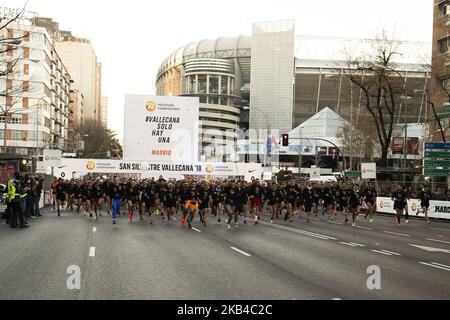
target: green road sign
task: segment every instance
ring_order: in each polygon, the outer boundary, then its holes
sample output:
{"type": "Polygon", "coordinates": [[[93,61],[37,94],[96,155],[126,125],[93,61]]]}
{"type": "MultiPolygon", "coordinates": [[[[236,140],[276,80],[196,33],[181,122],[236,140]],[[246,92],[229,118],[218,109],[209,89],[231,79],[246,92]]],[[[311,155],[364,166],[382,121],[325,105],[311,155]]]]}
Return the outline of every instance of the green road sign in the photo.
{"type": "Polygon", "coordinates": [[[433,168],[438,167],[450,167],[450,160],[435,160],[425,159],[424,164],[425,167],[433,168]]]}
{"type": "Polygon", "coordinates": [[[449,176],[450,174],[450,169],[442,170],[435,169],[431,169],[425,168],[423,174],[426,176],[449,176]]]}
{"type": "Polygon", "coordinates": [[[357,172],[350,171],[346,172],[344,174],[345,177],[362,177],[362,173],[361,172],[357,172]]]}
{"type": "Polygon", "coordinates": [[[425,158],[434,158],[445,159],[450,160],[450,152],[438,151],[425,151],[425,158]]]}

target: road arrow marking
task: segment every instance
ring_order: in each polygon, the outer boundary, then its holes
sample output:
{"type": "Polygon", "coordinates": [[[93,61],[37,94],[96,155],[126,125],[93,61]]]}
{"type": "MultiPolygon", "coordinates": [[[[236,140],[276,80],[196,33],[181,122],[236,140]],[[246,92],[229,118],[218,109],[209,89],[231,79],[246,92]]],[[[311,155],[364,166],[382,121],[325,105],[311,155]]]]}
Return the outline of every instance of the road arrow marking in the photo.
{"type": "Polygon", "coordinates": [[[411,244],[409,245],[426,251],[433,252],[437,252],[450,253],[450,250],[438,248],[431,247],[425,246],[415,245],[411,244]]]}

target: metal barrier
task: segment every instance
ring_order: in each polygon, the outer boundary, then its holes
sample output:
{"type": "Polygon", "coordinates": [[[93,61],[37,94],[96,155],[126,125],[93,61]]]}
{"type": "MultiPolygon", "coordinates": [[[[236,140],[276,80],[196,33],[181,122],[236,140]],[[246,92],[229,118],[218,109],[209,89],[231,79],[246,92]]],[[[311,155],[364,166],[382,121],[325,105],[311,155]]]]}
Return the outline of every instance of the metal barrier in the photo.
{"type": "Polygon", "coordinates": [[[401,181],[377,181],[376,183],[378,196],[385,197],[390,197],[395,189],[397,185],[404,186],[408,187],[408,194],[410,198],[418,198],[418,196],[425,186],[428,186],[432,192],[433,196],[433,200],[450,201],[450,190],[448,184],[445,182],[408,182],[405,184],[401,181]]]}

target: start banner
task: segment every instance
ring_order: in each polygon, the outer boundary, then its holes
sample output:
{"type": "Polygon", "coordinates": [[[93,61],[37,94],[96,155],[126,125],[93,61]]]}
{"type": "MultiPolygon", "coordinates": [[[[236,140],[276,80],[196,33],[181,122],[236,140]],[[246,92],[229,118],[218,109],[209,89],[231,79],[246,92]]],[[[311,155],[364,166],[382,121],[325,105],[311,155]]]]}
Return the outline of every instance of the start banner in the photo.
{"type": "Polygon", "coordinates": [[[79,159],[63,158],[61,161],[61,166],[55,169],[55,176],[58,178],[71,179],[74,173],[108,173],[113,174],[117,173],[136,174],[152,174],[156,176],[170,177],[177,176],[195,175],[224,177],[237,176],[244,177],[249,181],[252,177],[261,178],[262,170],[261,164],[253,163],[196,163],[192,164],[176,163],[166,162],[168,163],[161,163],[141,161],[112,160],[106,159],[79,159]]]}
{"type": "MultiPolygon", "coordinates": [[[[430,200],[430,206],[428,212],[428,216],[431,218],[450,219],[450,201],[440,201],[430,200]]],[[[386,197],[377,197],[377,212],[394,214],[396,213],[393,207],[395,202],[390,198],[386,197]]],[[[416,199],[409,199],[408,202],[408,211],[411,216],[415,216],[424,217],[424,214],[422,210],[420,200],[416,199]]]]}

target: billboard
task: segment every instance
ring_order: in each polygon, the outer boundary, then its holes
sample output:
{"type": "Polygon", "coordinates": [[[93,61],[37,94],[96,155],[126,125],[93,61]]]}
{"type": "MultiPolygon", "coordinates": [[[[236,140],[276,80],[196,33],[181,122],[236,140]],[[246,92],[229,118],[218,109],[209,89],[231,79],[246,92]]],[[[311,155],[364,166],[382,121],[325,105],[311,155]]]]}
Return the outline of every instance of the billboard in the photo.
{"type": "MultiPolygon", "coordinates": [[[[430,200],[430,206],[428,212],[428,216],[431,218],[450,219],[450,201],[444,201],[430,200]]],[[[387,197],[377,197],[377,212],[395,214],[397,213],[394,209],[394,202],[391,198],[387,197]]],[[[408,211],[410,215],[414,216],[425,217],[423,212],[420,204],[420,200],[416,199],[409,199],[408,202],[408,211]]]]}
{"type": "Polygon", "coordinates": [[[125,95],[124,122],[124,159],[129,160],[141,160],[165,162],[196,162],[198,158],[199,105],[199,97],[176,97],[137,95],[125,95]]]}
{"type": "Polygon", "coordinates": [[[57,149],[44,149],[43,154],[43,163],[44,167],[55,167],[60,166],[61,162],[62,155],[62,151],[57,149]]]}
{"type": "Polygon", "coordinates": [[[362,163],[361,166],[362,175],[362,179],[376,179],[376,163],[362,163]]]}
{"type": "Polygon", "coordinates": [[[55,169],[55,177],[60,178],[68,179],[72,178],[74,173],[108,173],[113,174],[117,173],[132,174],[151,174],[155,176],[171,177],[175,175],[179,176],[190,175],[223,177],[238,176],[242,176],[249,181],[251,177],[260,178],[262,173],[262,168],[261,164],[255,163],[201,163],[197,162],[191,163],[179,162],[168,162],[160,163],[144,161],[136,161],[101,159],[81,159],[63,158],[61,166],[55,169]]]}

